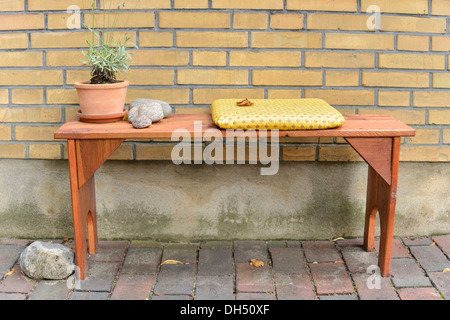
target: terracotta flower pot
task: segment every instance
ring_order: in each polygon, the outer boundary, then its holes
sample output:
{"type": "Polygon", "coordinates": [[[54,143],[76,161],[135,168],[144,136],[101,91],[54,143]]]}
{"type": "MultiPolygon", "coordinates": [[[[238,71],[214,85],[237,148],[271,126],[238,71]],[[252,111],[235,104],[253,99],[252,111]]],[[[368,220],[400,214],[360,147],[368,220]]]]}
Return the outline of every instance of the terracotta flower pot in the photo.
{"type": "Polygon", "coordinates": [[[130,82],[126,80],[121,82],[110,84],[90,84],[90,80],[77,82],[74,85],[77,91],[81,111],[79,112],[80,120],[92,122],[110,122],[119,120],[124,116],[125,112],[124,107],[126,98],[127,88],[130,82]]]}

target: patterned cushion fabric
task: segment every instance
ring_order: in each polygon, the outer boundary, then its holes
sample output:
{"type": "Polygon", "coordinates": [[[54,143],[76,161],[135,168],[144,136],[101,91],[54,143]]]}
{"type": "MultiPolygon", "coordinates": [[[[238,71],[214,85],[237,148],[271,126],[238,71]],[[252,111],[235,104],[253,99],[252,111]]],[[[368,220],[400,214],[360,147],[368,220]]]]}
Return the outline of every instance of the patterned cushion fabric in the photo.
{"type": "Polygon", "coordinates": [[[250,106],[239,106],[235,103],[240,99],[220,99],[214,101],[211,106],[212,118],[215,124],[223,129],[256,129],[302,130],[335,128],[342,125],[345,121],[341,113],[321,99],[250,99],[254,104],[250,106]]]}

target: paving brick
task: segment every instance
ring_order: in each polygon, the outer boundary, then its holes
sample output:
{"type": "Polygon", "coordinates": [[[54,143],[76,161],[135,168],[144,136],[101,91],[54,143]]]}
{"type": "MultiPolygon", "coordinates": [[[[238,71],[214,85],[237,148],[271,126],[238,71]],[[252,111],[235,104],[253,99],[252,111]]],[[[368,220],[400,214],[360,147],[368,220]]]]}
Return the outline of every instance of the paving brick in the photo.
{"type": "Polygon", "coordinates": [[[403,237],[402,240],[406,246],[423,246],[432,244],[434,242],[428,237],[403,237]]]}
{"type": "Polygon", "coordinates": [[[160,263],[162,248],[152,247],[133,247],[128,249],[121,272],[121,274],[155,274],[160,263]]]}
{"type": "Polygon", "coordinates": [[[363,245],[363,239],[361,238],[356,238],[352,239],[346,239],[336,240],[336,242],[338,245],[338,246],[342,248],[347,247],[362,247],[363,245]]]}
{"type": "Polygon", "coordinates": [[[356,295],[351,295],[345,294],[347,295],[338,294],[334,294],[332,295],[326,295],[318,296],[319,300],[357,300],[357,299],[356,295]]]}
{"type": "Polygon", "coordinates": [[[310,279],[308,275],[304,274],[274,274],[274,280],[278,298],[278,300],[313,300],[315,296],[312,284],[310,279]]]}
{"type": "Polygon", "coordinates": [[[263,261],[266,265],[268,261],[267,252],[267,244],[263,241],[234,241],[234,256],[236,263],[243,263],[247,262],[252,259],[258,259],[263,261]]]}
{"type": "Polygon", "coordinates": [[[397,290],[401,300],[441,300],[441,298],[434,288],[402,288],[397,290]]]}
{"type": "Polygon", "coordinates": [[[351,273],[362,272],[367,272],[368,267],[374,265],[378,265],[378,258],[375,252],[366,252],[363,248],[359,247],[347,247],[342,249],[342,253],[343,257],[348,269],[351,273]]]}
{"type": "Polygon", "coordinates": [[[300,247],[302,246],[300,241],[286,241],[287,247],[292,248],[300,247]]]}
{"type": "Polygon", "coordinates": [[[130,245],[130,249],[132,247],[153,247],[162,248],[162,244],[159,242],[152,240],[132,240],[130,245]]]}
{"type": "Polygon", "coordinates": [[[96,262],[122,262],[126,248],[128,244],[127,242],[119,241],[106,241],[104,242],[99,242],[97,253],[89,256],[89,261],[96,262]]]}
{"type": "Polygon", "coordinates": [[[450,272],[430,272],[432,273],[428,273],[428,275],[433,283],[436,287],[442,294],[445,298],[445,299],[450,300],[450,272]]]}
{"type": "MultiPolygon", "coordinates": [[[[402,243],[398,238],[394,238],[392,248],[392,253],[391,258],[410,258],[411,256],[408,250],[402,243]]],[[[376,250],[379,251],[379,240],[376,240],[374,245],[376,250]]]]}
{"type": "Polygon", "coordinates": [[[185,295],[179,294],[181,295],[174,295],[163,294],[159,295],[152,295],[150,300],[192,300],[192,297],[189,295],[185,295]]]}
{"type": "Polygon", "coordinates": [[[236,288],[238,292],[273,292],[273,282],[271,273],[268,264],[266,264],[262,267],[257,268],[252,266],[247,262],[242,262],[240,263],[236,263],[236,288]]]}
{"type": "Polygon", "coordinates": [[[84,291],[111,291],[112,285],[121,262],[91,262],[90,260],[88,273],[85,280],[79,280],[79,290],[84,291]]]}
{"type": "MultiPolygon", "coordinates": [[[[393,242],[392,251],[392,258],[394,258],[411,257],[407,248],[406,249],[398,238],[394,238],[393,242]]],[[[338,240],[336,241],[339,247],[344,248],[348,247],[359,248],[363,248],[363,239],[361,238],[356,238],[354,239],[350,239],[338,240]]],[[[379,251],[379,240],[375,240],[374,244],[374,248],[378,251],[379,251]]]]}
{"type": "Polygon", "coordinates": [[[149,295],[152,287],[154,283],[155,275],[143,274],[121,274],[116,284],[111,297],[111,300],[145,300],[149,295]]]}
{"type": "Polygon", "coordinates": [[[437,272],[442,271],[447,268],[450,268],[450,263],[440,249],[436,246],[414,246],[410,248],[411,252],[415,258],[419,261],[420,265],[428,272],[437,272]]]}
{"type": "Polygon", "coordinates": [[[276,300],[276,297],[272,294],[268,292],[251,292],[253,293],[246,292],[236,293],[236,300],[276,300]]]}
{"type": "Polygon", "coordinates": [[[18,259],[21,253],[25,247],[24,246],[14,245],[2,245],[4,244],[0,245],[0,274],[3,273],[3,274],[9,272],[12,268],[18,259]]]}
{"type": "Polygon", "coordinates": [[[358,293],[361,300],[397,300],[399,299],[394,288],[392,287],[391,283],[390,278],[385,277],[373,278],[375,276],[367,273],[361,274],[352,274],[353,281],[355,282],[358,293]],[[379,287],[374,285],[377,285],[379,282],[379,287]]]}
{"type": "Polygon", "coordinates": [[[346,271],[344,264],[340,263],[315,263],[309,265],[311,270],[312,276],[315,282],[316,287],[318,295],[327,294],[336,294],[353,293],[354,289],[351,280],[346,271]]]}
{"type": "Polygon", "coordinates": [[[169,260],[177,260],[182,262],[191,264],[196,263],[197,259],[197,245],[185,244],[175,244],[171,245],[164,246],[162,261],[169,260]]]}
{"type": "Polygon", "coordinates": [[[270,251],[272,259],[272,264],[273,270],[275,274],[306,274],[305,261],[304,263],[303,252],[301,248],[286,248],[272,247],[270,251]]]}
{"type": "Polygon", "coordinates": [[[274,241],[269,241],[267,242],[267,246],[269,249],[274,248],[286,248],[287,246],[286,241],[272,240],[274,241]]]}
{"type": "Polygon", "coordinates": [[[73,292],[72,292],[69,298],[69,300],[107,300],[110,293],[106,292],[83,292],[75,291],[73,292]]]}
{"type": "Polygon", "coordinates": [[[29,295],[28,300],[64,300],[68,297],[71,290],[68,287],[66,281],[62,280],[63,281],[40,280],[34,289],[29,295]]]}
{"type": "Polygon", "coordinates": [[[14,273],[5,277],[0,284],[0,292],[7,293],[22,293],[27,294],[36,286],[37,282],[36,280],[32,280],[27,277],[23,275],[21,269],[19,265],[15,265],[13,269],[14,269],[14,273]]]}
{"type": "Polygon", "coordinates": [[[0,291],[0,301],[9,300],[25,300],[26,298],[26,294],[14,293],[1,293],[0,291]]]}
{"type": "Polygon", "coordinates": [[[395,287],[399,288],[404,287],[422,287],[431,286],[429,279],[425,275],[420,268],[413,259],[405,258],[400,258],[398,259],[391,259],[391,277],[395,287]]]}
{"type": "Polygon", "coordinates": [[[310,242],[303,242],[303,247],[305,252],[306,258],[308,262],[329,262],[340,261],[341,257],[338,251],[335,246],[334,242],[326,241],[312,241],[310,242]]]}
{"type": "Polygon", "coordinates": [[[4,238],[0,239],[0,245],[11,245],[22,246],[26,246],[32,242],[31,240],[21,239],[13,239],[4,238]]]}
{"type": "Polygon", "coordinates": [[[206,241],[202,243],[201,244],[201,249],[230,249],[230,251],[233,247],[233,242],[231,241],[206,241]]]}
{"type": "Polygon", "coordinates": [[[215,276],[224,275],[230,275],[233,273],[232,254],[231,249],[201,249],[199,252],[199,258],[198,275],[203,276],[210,276],[217,275],[215,276]]]}
{"type": "Polygon", "coordinates": [[[232,276],[204,276],[198,275],[197,278],[195,294],[195,300],[233,300],[234,285],[232,276]]]}
{"type": "Polygon", "coordinates": [[[187,264],[179,265],[181,264],[172,265],[167,264],[162,266],[161,265],[161,270],[157,276],[156,283],[154,289],[154,294],[192,294],[193,289],[194,285],[195,273],[195,264],[187,264]]]}
{"type": "Polygon", "coordinates": [[[450,257],[450,235],[444,235],[440,236],[436,236],[432,237],[432,240],[436,242],[436,243],[447,256],[448,257],[450,257]]]}

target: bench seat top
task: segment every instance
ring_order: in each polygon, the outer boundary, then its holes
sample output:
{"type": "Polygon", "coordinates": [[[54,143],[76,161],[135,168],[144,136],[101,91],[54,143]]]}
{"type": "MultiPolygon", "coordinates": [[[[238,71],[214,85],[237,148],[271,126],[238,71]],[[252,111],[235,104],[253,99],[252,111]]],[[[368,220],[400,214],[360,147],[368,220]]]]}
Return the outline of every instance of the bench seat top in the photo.
{"type": "MultiPolygon", "coordinates": [[[[216,129],[221,131],[225,138],[227,130],[219,129],[213,122],[210,114],[171,114],[170,116],[144,129],[136,129],[127,121],[121,121],[110,123],[96,124],[79,121],[77,116],[60,127],[54,134],[54,139],[170,139],[174,130],[179,129],[187,129],[192,136],[194,132],[194,122],[198,121],[202,121],[202,133],[209,129],[216,129]]],[[[346,122],[340,127],[331,129],[313,130],[279,131],[279,137],[342,137],[346,138],[357,137],[393,137],[414,136],[415,130],[402,122],[388,115],[375,115],[365,114],[363,115],[345,115],[346,122]]],[[[271,136],[269,130],[267,136],[271,136]]]]}

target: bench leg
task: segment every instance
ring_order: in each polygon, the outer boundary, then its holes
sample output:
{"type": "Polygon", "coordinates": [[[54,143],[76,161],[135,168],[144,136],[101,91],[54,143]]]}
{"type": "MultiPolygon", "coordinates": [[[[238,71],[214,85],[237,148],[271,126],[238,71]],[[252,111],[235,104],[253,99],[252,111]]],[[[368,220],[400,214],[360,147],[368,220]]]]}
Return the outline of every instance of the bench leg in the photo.
{"type": "Polygon", "coordinates": [[[73,221],[74,235],[75,247],[76,263],[79,269],[78,272],[79,279],[83,281],[88,270],[88,259],[86,238],[87,224],[87,218],[89,211],[89,195],[96,192],[91,188],[95,187],[93,178],[87,183],[85,183],[80,189],[78,178],[78,167],[76,153],[76,142],[73,140],[68,140],[68,151],[69,169],[71,192],[72,213],[73,221]]]}
{"type": "Polygon", "coordinates": [[[375,231],[376,221],[377,207],[378,179],[378,175],[374,169],[369,165],[368,174],[367,190],[366,211],[365,225],[364,234],[364,242],[363,246],[366,251],[371,252],[374,250],[375,231]]]}
{"type": "Polygon", "coordinates": [[[76,258],[76,262],[79,269],[79,280],[84,280],[88,270],[87,237],[89,242],[89,254],[95,254],[98,246],[96,207],[95,186],[94,173],[121,144],[124,140],[68,140],[68,154],[72,209],[76,258]]]}
{"type": "Polygon", "coordinates": [[[381,271],[381,275],[385,277],[389,276],[390,270],[390,265],[392,248],[394,231],[395,211],[396,191],[384,181],[380,181],[378,191],[379,195],[378,202],[378,207],[380,219],[380,242],[378,256],[378,264],[381,271]]]}
{"type": "Polygon", "coordinates": [[[369,165],[366,208],[366,215],[364,235],[364,248],[368,251],[374,251],[374,245],[376,218],[376,213],[379,212],[380,220],[380,241],[378,259],[378,263],[383,277],[389,276],[392,247],[394,231],[395,211],[399,160],[400,138],[392,138],[392,153],[390,161],[391,179],[390,183],[386,182],[375,170],[371,165],[369,165]]]}
{"type": "Polygon", "coordinates": [[[98,246],[96,215],[95,190],[95,186],[94,177],[91,177],[80,189],[72,189],[72,209],[74,233],[76,260],[77,265],[79,268],[79,279],[83,281],[88,271],[88,248],[86,238],[88,238],[89,250],[89,254],[95,254],[98,246]]]}

